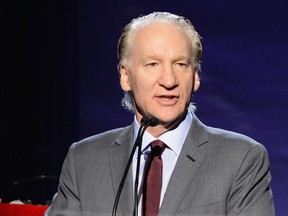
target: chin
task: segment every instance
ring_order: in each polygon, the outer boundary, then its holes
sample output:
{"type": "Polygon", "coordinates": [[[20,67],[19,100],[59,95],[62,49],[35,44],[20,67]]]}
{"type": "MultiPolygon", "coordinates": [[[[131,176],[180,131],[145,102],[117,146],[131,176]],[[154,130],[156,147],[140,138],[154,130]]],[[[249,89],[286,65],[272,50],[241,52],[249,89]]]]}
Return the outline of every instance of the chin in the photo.
{"type": "Polygon", "coordinates": [[[158,118],[161,124],[162,122],[163,126],[165,124],[170,124],[181,119],[184,114],[186,113],[185,111],[185,107],[164,107],[153,107],[153,109],[152,109],[147,112],[147,116],[152,117],[152,116],[158,118]]]}
{"type": "Polygon", "coordinates": [[[165,112],[161,113],[157,116],[155,114],[155,117],[159,119],[160,123],[167,124],[165,125],[174,124],[178,122],[182,120],[185,115],[186,112],[176,113],[170,114],[172,113],[168,114],[170,113],[163,113],[165,112]]]}
{"type": "Polygon", "coordinates": [[[179,120],[181,117],[182,116],[172,116],[170,117],[166,116],[160,117],[160,116],[158,117],[154,116],[159,119],[160,123],[166,124],[170,124],[174,122],[179,120]]]}

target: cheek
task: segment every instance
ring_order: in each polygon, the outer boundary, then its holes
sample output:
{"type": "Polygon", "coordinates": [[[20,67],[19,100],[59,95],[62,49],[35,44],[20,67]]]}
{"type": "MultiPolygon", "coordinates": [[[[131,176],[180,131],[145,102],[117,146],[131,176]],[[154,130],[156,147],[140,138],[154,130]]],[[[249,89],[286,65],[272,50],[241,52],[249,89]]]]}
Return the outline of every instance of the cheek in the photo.
{"type": "Polygon", "coordinates": [[[190,77],[186,79],[183,83],[182,87],[183,91],[188,97],[192,94],[193,90],[193,82],[192,77],[191,79],[190,77]]]}
{"type": "Polygon", "coordinates": [[[134,81],[133,84],[134,90],[139,92],[143,94],[149,94],[153,89],[155,85],[157,79],[153,78],[153,76],[142,75],[140,74],[136,77],[132,77],[134,78],[133,81],[134,81]]]}

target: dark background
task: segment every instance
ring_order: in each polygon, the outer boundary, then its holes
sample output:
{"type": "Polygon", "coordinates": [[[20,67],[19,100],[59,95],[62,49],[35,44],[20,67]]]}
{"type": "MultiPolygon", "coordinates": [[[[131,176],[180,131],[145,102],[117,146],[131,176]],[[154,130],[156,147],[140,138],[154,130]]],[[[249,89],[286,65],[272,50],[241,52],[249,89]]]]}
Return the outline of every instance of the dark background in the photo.
{"type": "Polygon", "coordinates": [[[154,11],[169,11],[189,18],[203,38],[202,80],[200,90],[193,96],[197,107],[196,115],[206,124],[243,133],[252,137],[262,143],[267,149],[270,155],[272,178],[272,185],[277,216],[286,216],[288,211],[288,133],[287,129],[288,111],[288,76],[287,72],[288,64],[288,3],[284,0],[272,1],[247,1],[207,1],[163,0],[135,1],[125,0],[121,1],[69,0],[38,0],[30,1],[14,0],[1,2],[2,23],[1,28],[1,126],[0,137],[1,141],[0,160],[1,165],[0,196],[4,202],[19,199],[28,202],[44,204],[51,199],[56,189],[62,163],[70,145],[83,138],[109,129],[126,125],[132,122],[133,116],[121,107],[122,92],[119,85],[117,70],[116,44],[122,27],[134,17],[154,11]]]}

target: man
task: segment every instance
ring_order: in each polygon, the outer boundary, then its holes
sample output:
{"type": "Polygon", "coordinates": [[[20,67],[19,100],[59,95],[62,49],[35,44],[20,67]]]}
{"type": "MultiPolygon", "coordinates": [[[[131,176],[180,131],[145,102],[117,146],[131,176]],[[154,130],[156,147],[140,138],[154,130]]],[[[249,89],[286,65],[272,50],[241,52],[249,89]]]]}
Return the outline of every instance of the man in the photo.
{"type": "MultiPolygon", "coordinates": [[[[200,37],[190,22],[186,18],[165,12],[156,12],[134,19],[124,28],[119,41],[118,48],[120,83],[125,93],[123,104],[135,113],[133,125],[109,131],[90,137],[72,145],[69,150],[63,166],[57,195],[49,209],[47,215],[110,215],[114,213],[118,215],[131,215],[135,214],[142,215],[211,215],[274,216],[274,211],[272,193],[269,185],[271,180],[268,155],[264,147],[247,136],[219,129],[206,126],[200,122],[194,113],[194,107],[191,103],[192,92],[198,90],[200,83],[199,76],[202,47],[200,37]],[[163,144],[163,153],[157,156],[162,165],[162,184],[158,200],[154,200],[157,195],[147,198],[146,191],[148,187],[145,161],[152,155],[150,143],[155,140],[161,140],[163,144]],[[146,123],[141,121],[143,117],[158,119],[156,126],[148,126],[144,133],[140,158],[138,158],[136,151],[119,199],[119,205],[114,205],[116,196],[128,159],[139,129],[146,123]],[[140,183],[135,196],[134,189],[134,183],[137,178],[137,165],[140,170],[140,183]],[[156,213],[145,213],[147,204],[156,204],[156,213]],[[140,166],[136,164],[140,160],[140,166]]],[[[159,188],[155,186],[154,191],[159,188]]],[[[152,180],[156,179],[155,175],[152,180]]]]}

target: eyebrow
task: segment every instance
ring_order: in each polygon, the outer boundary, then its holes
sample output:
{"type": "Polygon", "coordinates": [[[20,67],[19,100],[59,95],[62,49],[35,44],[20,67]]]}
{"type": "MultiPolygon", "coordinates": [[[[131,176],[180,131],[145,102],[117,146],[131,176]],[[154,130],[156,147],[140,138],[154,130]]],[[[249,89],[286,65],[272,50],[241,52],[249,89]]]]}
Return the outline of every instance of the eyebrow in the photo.
{"type": "MultiPolygon", "coordinates": [[[[159,59],[158,55],[152,54],[154,55],[147,55],[143,57],[143,61],[145,58],[145,60],[148,59],[159,59]]],[[[190,62],[190,58],[187,56],[181,56],[174,58],[178,60],[176,61],[181,60],[189,60],[190,62]]]]}

